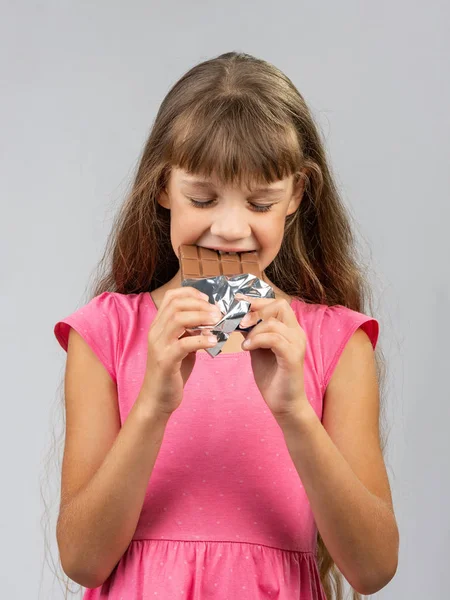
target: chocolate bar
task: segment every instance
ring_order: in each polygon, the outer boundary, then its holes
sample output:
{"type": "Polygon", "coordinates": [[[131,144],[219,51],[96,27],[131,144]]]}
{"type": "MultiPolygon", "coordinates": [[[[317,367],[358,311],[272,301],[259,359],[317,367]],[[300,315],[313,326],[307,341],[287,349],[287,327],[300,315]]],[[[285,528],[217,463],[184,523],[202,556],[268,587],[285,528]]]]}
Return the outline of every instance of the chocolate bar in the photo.
{"type": "Polygon", "coordinates": [[[227,276],[233,276],[241,274],[251,274],[262,280],[262,275],[259,263],[259,257],[256,251],[237,253],[225,253],[221,254],[217,251],[194,245],[188,245],[184,244],[179,246],[179,257],[181,272],[181,280],[210,278],[222,275],[227,276]]]}

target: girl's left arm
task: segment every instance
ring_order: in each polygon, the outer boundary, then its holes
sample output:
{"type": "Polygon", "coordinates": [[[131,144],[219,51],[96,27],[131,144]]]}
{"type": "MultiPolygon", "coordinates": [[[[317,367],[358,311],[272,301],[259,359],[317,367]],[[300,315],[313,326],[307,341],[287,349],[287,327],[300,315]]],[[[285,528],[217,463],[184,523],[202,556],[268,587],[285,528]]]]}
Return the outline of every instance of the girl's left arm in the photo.
{"type": "Polygon", "coordinates": [[[288,450],[307,494],[317,527],[332,558],[351,586],[362,594],[374,594],[385,586],[395,575],[398,563],[399,534],[393,507],[389,483],[379,441],[378,419],[379,415],[378,387],[373,348],[364,330],[358,329],[347,343],[325,392],[322,423],[309,402],[298,403],[302,408],[295,414],[277,420],[284,435],[288,450]]]}

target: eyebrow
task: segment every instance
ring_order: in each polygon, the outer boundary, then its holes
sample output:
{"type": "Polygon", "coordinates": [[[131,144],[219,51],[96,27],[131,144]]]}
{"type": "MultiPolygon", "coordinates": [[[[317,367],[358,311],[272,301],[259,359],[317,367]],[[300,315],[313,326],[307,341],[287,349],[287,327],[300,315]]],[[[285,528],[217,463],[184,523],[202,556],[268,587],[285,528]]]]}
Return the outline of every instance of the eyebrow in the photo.
{"type": "MultiPolygon", "coordinates": [[[[187,184],[191,186],[200,190],[210,190],[215,187],[213,183],[208,181],[200,180],[194,180],[182,179],[181,183],[187,184]]],[[[252,194],[260,193],[264,193],[269,195],[273,195],[281,193],[285,191],[284,188],[258,187],[252,190],[252,194]]]]}

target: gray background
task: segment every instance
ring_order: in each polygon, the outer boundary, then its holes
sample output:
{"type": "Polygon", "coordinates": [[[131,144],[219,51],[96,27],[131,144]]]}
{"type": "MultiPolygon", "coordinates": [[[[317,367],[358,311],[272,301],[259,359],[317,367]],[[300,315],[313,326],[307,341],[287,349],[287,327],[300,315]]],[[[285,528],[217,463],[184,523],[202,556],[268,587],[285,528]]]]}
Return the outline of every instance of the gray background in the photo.
{"type": "MultiPolygon", "coordinates": [[[[284,70],[305,97],[323,133],[340,190],[358,222],[363,249],[372,266],[376,315],[381,321],[380,341],[389,365],[387,408],[389,447],[386,459],[401,536],[400,560],[396,577],[376,598],[413,600],[444,597],[449,562],[449,395],[448,391],[449,287],[449,153],[450,147],[449,38],[444,35],[450,15],[448,2],[356,2],[164,2],[98,0],[92,3],[61,0],[18,2],[2,0],[0,24],[0,114],[1,282],[2,380],[4,417],[0,446],[2,476],[0,565],[2,597],[10,599],[64,598],[44,558],[44,539],[41,523],[44,508],[40,487],[53,429],[60,430],[60,384],[66,357],[53,336],[53,325],[87,301],[86,290],[117,209],[131,181],[131,175],[159,105],[171,85],[195,63],[230,50],[241,50],[265,59],[284,70]]],[[[52,521],[56,520],[55,486],[50,494],[52,521]]],[[[50,539],[54,559],[57,545],[50,539]]]]}

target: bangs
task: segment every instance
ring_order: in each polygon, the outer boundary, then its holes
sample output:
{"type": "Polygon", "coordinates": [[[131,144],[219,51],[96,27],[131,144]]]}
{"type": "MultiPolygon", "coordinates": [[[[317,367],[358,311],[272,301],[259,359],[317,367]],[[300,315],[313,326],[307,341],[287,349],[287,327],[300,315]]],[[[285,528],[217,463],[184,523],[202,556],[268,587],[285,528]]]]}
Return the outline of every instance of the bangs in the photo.
{"type": "Polygon", "coordinates": [[[246,186],[249,190],[254,185],[270,184],[291,175],[300,169],[303,157],[293,123],[283,115],[275,115],[272,109],[258,101],[254,102],[248,97],[219,98],[214,102],[198,106],[190,112],[185,111],[174,121],[165,158],[169,163],[186,171],[190,174],[209,178],[214,177],[220,185],[246,186]]]}

